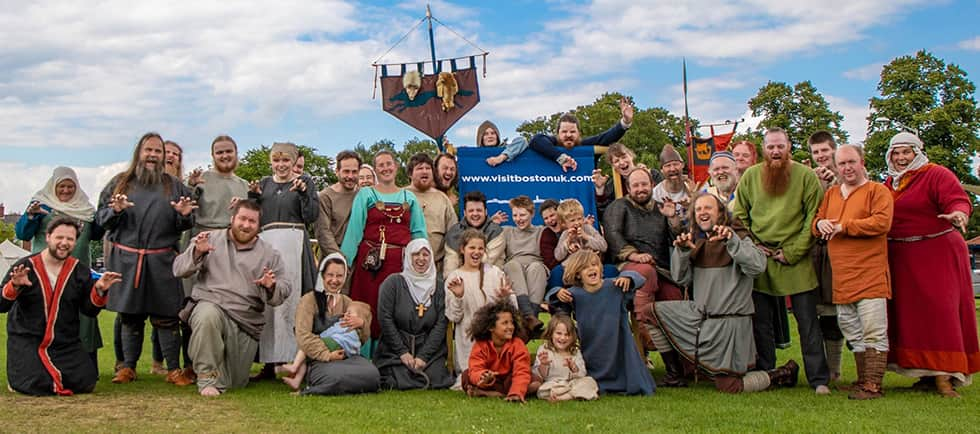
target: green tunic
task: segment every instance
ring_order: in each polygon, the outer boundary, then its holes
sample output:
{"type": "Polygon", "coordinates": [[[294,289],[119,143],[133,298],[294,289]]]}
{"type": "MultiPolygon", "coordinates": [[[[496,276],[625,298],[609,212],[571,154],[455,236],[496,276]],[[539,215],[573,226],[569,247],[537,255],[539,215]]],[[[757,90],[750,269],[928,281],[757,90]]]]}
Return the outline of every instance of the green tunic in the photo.
{"type": "MultiPolygon", "coordinates": [[[[79,314],[79,323],[80,336],[82,347],[85,352],[93,352],[102,347],[103,343],[97,319],[84,314],[79,314]]],[[[90,243],[92,222],[84,222],[82,230],[76,241],[72,256],[79,260],[80,265],[90,268],[90,243]]],[[[46,239],[46,229],[51,221],[56,217],[62,215],[56,211],[52,210],[43,217],[39,226],[31,239],[32,254],[40,252],[47,248],[46,239]]]]}
{"type": "Polygon", "coordinates": [[[764,192],[762,178],[762,163],[748,168],[739,182],[733,214],[750,230],[754,240],[771,249],[782,249],[789,266],[769,258],[766,271],[755,279],[755,290],[777,296],[797,294],[816,288],[818,283],[812,261],[809,256],[814,239],[810,231],[812,221],[822,200],[823,192],[819,179],[812,170],[794,161],[791,166],[790,185],[786,192],[778,197],[764,192]]]}

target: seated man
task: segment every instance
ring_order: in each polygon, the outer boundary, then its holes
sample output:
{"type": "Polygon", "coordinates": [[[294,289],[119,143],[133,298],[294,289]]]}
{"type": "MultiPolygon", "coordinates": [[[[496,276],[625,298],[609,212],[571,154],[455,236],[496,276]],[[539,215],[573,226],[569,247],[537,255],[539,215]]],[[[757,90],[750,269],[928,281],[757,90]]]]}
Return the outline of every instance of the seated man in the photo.
{"type": "Polygon", "coordinates": [[[541,155],[558,163],[564,171],[577,170],[577,162],[564,151],[577,146],[607,146],[616,142],[625,135],[626,131],[632,124],[634,112],[634,108],[625,98],[621,98],[620,103],[622,119],[603,134],[582,139],[577,118],[571,112],[560,116],[557,136],[538,134],[532,137],[529,146],[541,155]]]}
{"type": "Polygon", "coordinates": [[[694,284],[694,299],[657,302],[650,313],[655,316],[657,326],[646,325],[664,361],[675,364],[666,366],[668,374],[681,371],[678,354],[695,363],[698,369],[713,377],[716,389],[728,393],[756,392],[779,386],[793,387],[796,383],[799,367],[792,359],[783,366],[769,371],[749,371],[755,352],[752,328],[754,279],[766,269],[767,258],[756,246],[746,230],[737,223],[733,225],[722,199],[710,193],[702,193],[694,199],[691,217],[693,231],[681,233],[675,241],[671,259],[671,274],[680,284],[694,284]]]}
{"type": "Polygon", "coordinates": [[[486,198],[484,194],[478,191],[470,191],[464,197],[464,219],[456,224],[450,227],[446,234],[446,238],[443,271],[443,276],[447,276],[460,266],[460,240],[464,231],[469,228],[480,230],[486,237],[486,253],[483,258],[484,262],[502,268],[504,264],[505,248],[504,238],[500,236],[503,232],[500,225],[487,217],[486,198]]]}
{"type": "MultiPolygon", "coordinates": [[[[669,270],[670,246],[676,233],[681,231],[681,217],[675,211],[673,202],[668,200],[663,204],[659,204],[651,198],[652,177],[649,171],[638,168],[629,174],[629,194],[613,202],[606,211],[604,218],[605,235],[610,253],[620,264],[620,271],[635,271],[645,278],[644,284],[637,289],[634,301],[634,311],[639,322],[653,324],[651,309],[654,300],[678,300],[683,298],[680,288],[670,280],[669,270]]],[[[672,374],[679,374],[669,371],[665,386],[676,381],[676,385],[683,385],[683,379],[672,374]]],[[[645,346],[652,347],[648,336],[644,336],[645,346]]],[[[638,332],[645,335],[645,330],[641,327],[638,332]]]]}
{"type": "Polygon", "coordinates": [[[108,288],[122,279],[120,273],[108,272],[95,281],[89,267],[79,265],[78,260],[70,255],[82,228],[73,218],[57,217],[48,224],[45,240],[48,246],[45,250],[18,260],[3,279],[0,312],[9,313],[7,323],[7,374],[9,387],[16,392],[35,396],[48,395],[68,396],[77,393],[93,392],[98,376],[95,365],[82,347],[79,335],[79,312],[95,317],[106,304],[108,288]]]}
{"type": "Polygon", "coordinates": [[[279,251],[257,236],[260,217],[260,206],[251,200],[241,200],[234,206],[230,229],[212,231],[199,233],[188,248],[174,260],[173,273],[182,279],[197,274],[190,301],[181,313],[181,320],[190,323],[192,330],[189,352],[194,364],[199,392],[204,396],[216,396],[231,388],[247,386],[250,369],[258,348],[258,340],[265,323],[264,309],[282,304],[292,289],[287,279],[276,279],[286,273],[279,251]]]}

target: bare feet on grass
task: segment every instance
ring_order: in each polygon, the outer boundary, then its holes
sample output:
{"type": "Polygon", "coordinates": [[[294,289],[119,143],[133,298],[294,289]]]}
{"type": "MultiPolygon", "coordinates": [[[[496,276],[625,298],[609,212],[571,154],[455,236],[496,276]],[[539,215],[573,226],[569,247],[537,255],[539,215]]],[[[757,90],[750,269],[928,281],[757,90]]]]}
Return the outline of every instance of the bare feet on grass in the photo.
{"type": "Polygon", "coordinates": [[[221,393],[218,389],[213,386],[207,386],[203,388],[202,388],[199,392],[201,396],[210,397],[216,397],[220,395],[221,393]]]}

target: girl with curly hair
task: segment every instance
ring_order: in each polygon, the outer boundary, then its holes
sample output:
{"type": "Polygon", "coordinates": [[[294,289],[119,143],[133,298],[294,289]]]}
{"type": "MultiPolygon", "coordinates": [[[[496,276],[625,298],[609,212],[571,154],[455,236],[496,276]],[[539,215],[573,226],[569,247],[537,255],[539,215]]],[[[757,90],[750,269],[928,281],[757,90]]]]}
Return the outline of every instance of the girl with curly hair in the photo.
{"type": "Polygon", "coordinates": [[[462,388],[470,397],[502,397],[508,401],[524,402],[531,380],[530,356],[524,342],[515,335],[523,326],[519,320],[519,314],[516,307],[507,300],[499,300],[481,308],[476,312],[467,332],[468,337],[475,342],[470,354],[469,367],[462,375],[462,388]]]}

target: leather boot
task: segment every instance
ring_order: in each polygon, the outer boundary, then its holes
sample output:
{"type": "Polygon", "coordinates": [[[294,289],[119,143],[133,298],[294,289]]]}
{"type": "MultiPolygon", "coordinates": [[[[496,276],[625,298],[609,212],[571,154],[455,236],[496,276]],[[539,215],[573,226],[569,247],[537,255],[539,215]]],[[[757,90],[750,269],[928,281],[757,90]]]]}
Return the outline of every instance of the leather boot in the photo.
{"type": "Polygon", "coordinates": [[[661,351],[660,354],[665,366],[666,374],[658,385],[665,387],[686,387],[688,386],[684,377],[684,370],[680,356],[677,351],[661,351]]]}
{"type": "Polygon", "coordinates": [[[850,384],[844,385],[838,385],[838,390],[845,391],[849,391],[859,389],[860,385],[864,383],[865,367],[866,364],[865,359],[866,352],[862,351],[853,353],[856,365],[857,379],[850,384]]]}
{"type": "Polygon", "coordinates": [[[882,383],[886,368],[887,362],[887,352],[881,352],[874,349],[868,349],[864,352],[865,364],[863,372],[858,376],[864,380],[853,389],[849,395],[849,399],[862,400],[875,399],[883,396],[882,383]]]}
{"type": "Polygon", "coordinates": [[[782,366],[781,366],[767,372],[770,378],[770,389],[778,387],[786,387],[791,388],[796,386],[800,367],[794,360],[790,360],[782,366]]]}
{"type": "Polygon", "coordinates": [[[935,377],[937,392],[943,397],[956,398],[960,398],[960,396],[955,390],[952,384],[950,375],[940,375],[935,377]]]}

